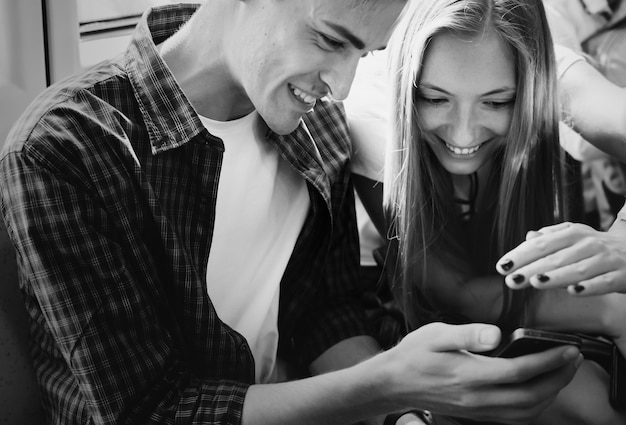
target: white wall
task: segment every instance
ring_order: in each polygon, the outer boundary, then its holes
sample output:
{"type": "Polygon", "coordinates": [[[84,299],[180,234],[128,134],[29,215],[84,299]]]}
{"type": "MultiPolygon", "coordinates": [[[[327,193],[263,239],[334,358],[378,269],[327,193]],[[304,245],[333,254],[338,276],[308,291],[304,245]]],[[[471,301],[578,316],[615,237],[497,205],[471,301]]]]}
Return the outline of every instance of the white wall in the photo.
{"type": "Polygon", "coordinates": [[[44,54],[44,43],[41,0],[0,0],[0,147],[3,145],[10,128],[18,117],[39,92],[45,88],[46,82],[44,54]]]}

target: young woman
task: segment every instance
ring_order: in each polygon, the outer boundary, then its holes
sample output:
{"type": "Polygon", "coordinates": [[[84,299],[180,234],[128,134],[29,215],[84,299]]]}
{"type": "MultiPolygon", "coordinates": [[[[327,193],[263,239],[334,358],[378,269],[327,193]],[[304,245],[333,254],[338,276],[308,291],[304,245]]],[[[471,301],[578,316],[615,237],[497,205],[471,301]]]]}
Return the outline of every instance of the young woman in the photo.
{"type": "MultiPolygon", "coordinates": [[[[554,52],[541,0],[437,0],[413,3],[396,30],[389,47],[393,110],[385,158],[384,203],[388,219],[394,289],[410,329],[438,319],[455,323],[479,321],[495,322],[508,331],[522,325],[548,329],[601,334],[614,339],[625,355],[626,298],[620,293],[582,299],[568,296],[566,291],[509,290],[494,266],[500,257],[523,241],[529,231],[566,220],[570,203],[564,167],[564,155],[559,145],[559,119],[554,52]]],[[[607,373],[589,360],[537,423],[625,423],[626,417],[609,406],[607,373]]],[[[355,137],[356,156],[376,156],[378,140],[355,137]]],[[[354,182],[367,208],[371,186],[357,176],[354,182]]],[[[373,161],[366,159],[358,162],[366,165],[362,175],[374,177],[379,170],[373,161]]],[[[526,281],[512,282],[524,287],[526,281]]]]}
{"type": "Polygon", "coordinates": [[[559,145],[556,74],[550,36],[539,1],[443,1],[414,6],[412,11],[400,25],[390,48],[394,103],[397,110],[392,119],[392,133],[386,154],[385,201],[398,247],[398,281],[405,292],[402,298],[408,321],[413,327],[428,319],[418,317],[430,311],[467,318],[493,320],[502,311],[500,322],[514,328],[521,320],[518,301],[512,300],[499,309],[497,299],[486,304],[479,296],[484,285],[502,287],[502,278],[495,273],[494,265],[499,256],[519,243],[528,231],[560,221],[564,218],[563,155],[559,145]],[[457,296],[456,286],[476,287],[476,303],[457,296]]]}

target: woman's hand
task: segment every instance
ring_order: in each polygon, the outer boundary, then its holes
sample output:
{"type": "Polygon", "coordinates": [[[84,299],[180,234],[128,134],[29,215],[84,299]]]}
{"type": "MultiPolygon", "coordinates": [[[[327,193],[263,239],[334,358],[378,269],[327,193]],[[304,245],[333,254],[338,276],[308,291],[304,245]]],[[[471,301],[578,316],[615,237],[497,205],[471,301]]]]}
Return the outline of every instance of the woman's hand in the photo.
{"type": "Polygon", "coordinates": [[[582,296],[619,292],[626,293],[626,221],[618,219],[609,231],[598,231],[586,225],[567,222],[542,228],[538,232],[532,231],[528,233],[526,240],[517,247],[504,255],[496,264],[497,271],[506,276],[505,281],[511,289],[520,289],[531,285],[537,289],[566,288],[570,294],[582,296]]]}

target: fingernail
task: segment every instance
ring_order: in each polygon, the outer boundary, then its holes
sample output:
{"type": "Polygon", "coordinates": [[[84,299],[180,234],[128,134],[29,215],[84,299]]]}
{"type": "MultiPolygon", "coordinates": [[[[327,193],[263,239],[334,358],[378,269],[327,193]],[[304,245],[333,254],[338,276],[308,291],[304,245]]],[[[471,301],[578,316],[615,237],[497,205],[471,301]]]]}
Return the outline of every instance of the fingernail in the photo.
{"type": "Polygon", "coordinates": [[[578,284],[574,286],[574,290],[576,293],[580,293],[584,291],[585,289],[585,287],[579,284],[578,284]]]}
{"type": "Polygon", "coordinates": [[[570,361],[576,359],[576,364],[582,356],[577,348],[570,346],[563,352],[563,357],[566,361],[570,361]]]}
{"type": "Polygon", "coordinates": [[[541,232],[535,231],[528,231],[526,237],[527,240],[537,237],[541,236],[542,234],[541,232]]]}
{"type": "Polygon", "coordinates": [[[525,279],[524,275],[518,274],[514,274],[511,278],[515,284],[519,285],[520,284],[524,283],[525,279]]]}
{"type": "Polygon", "coordinates": [[[544,274],[538,274],[534,277],[541,283],[544,283],[550,280],[549,276],[548,276],[544,274]]]}
{"type": "Polygon", "coordinates": [[[505,271],[509,271],[514,265],[513,261],[506,259],[508,260],[502,260],[504,261],[500,262],[500,267],[505,271]]]}
{"type": "Polygon", "coordinates": [[[583,355],[579,353],[574,364],[575,368],[578,368],[582,363],[584,359],[584,357],[583,355]]]}

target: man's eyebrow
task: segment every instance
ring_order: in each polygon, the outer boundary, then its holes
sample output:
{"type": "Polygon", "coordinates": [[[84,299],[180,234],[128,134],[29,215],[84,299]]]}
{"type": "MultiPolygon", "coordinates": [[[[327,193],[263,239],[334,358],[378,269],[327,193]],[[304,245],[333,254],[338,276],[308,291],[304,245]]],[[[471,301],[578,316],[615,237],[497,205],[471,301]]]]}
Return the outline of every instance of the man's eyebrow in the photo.
{"type": "Polygon", "coordinates": [[[356,49],[363,50],[365,47],[365,43],[360,39],[344,27],[327,21],[323,21],[327,26],[331,28],[336,32],[349,41],[349,43],[353,45],[356,49]]]}

